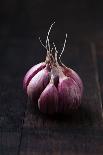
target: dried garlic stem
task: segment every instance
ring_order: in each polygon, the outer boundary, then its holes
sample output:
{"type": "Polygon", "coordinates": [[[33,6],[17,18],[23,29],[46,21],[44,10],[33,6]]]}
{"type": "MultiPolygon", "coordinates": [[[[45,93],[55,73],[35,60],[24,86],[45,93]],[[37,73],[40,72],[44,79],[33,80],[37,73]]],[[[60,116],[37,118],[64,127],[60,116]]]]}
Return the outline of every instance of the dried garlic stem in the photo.
{"type": "Polygon", "coordinates": [[[47,50],[47,48],[43,43],[41,40],[40,36],[39,39],[39,40],[42,46],[47,50]]]}
{"type": "Polygon", "coordinates": [[[47,54],[48,56],[50,53],[50,47],[49,36],[52,28],[55,23],[56,22],[52,23],[49,29],[47,36],[46,42],[47,54]]]}
{"type": "Polygon", "coordinates": [[[61,58],[61,57],[64,51],[67,39],[67,32],[66,35],[64,43],[62,50],[62,51],[59,56],[59,60],[62,65],[61,58]]]}

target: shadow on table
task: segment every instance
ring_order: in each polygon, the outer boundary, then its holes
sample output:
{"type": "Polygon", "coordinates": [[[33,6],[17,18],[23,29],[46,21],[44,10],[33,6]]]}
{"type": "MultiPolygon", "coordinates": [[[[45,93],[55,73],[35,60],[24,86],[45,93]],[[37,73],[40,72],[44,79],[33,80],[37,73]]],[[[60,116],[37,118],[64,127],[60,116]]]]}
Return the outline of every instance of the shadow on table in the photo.
{"type": "Polygon", "coordinates": [[[98,115],[97,117],[98,114],[93,111],[93,108],[92,110],[88,103],[84,103],[86,104],[82,103],[81,106],[77,109],[78,110],[72,111],[68,114],[59,114],[61,113],[52,115],[45,114],[42,114],[39,110],[37,106],[37,103],[35,106],[29,103],[28,105],[27,103],[27,112],[25,117],[29,117],[29,115],[31,116],[32,114],[32,119],[28,121],[35,121],[35,118],[39,119],[44,122],[44,125],[46,121],[49,122],[51,122],[53,125],[53,122],[55,122],[60,125],[61,123],[66,124],[66,123],[70,125],[70,124],[77,125],[93,125],[91,124],[96,123],[96,119],[98,119],[98,115]]]}

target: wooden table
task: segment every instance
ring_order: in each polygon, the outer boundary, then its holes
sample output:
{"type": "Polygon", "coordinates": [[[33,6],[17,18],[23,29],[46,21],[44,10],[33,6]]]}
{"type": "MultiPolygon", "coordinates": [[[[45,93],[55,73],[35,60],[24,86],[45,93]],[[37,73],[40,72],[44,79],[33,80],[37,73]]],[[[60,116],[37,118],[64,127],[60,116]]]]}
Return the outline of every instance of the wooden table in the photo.
{"type": "MultiPolygon", "coordinates": [[[[0,114],[0,155],[70,155],[103,155],[103,123],[102,116],[103,76],[102,72],[103,66],[102,62],[103,56],[103,33],[97,27],[97,35],[94,28],[93,30],[92,27],[95,23],[90,22],[90,26],[87,21],[85,22],[77,21],[75,16],[75,22],[67,16],[63,16],[69,12],[65,8],[62,14],[57,13],[57,16],[54,12],[54,15],[56,19],[56,23],[54,27],[54,32],[52,32],[51,40],[55,41],[59,49],[61,49],[66,31],[69,35],[65,51],[62,59],[65,64],[78,72],[82,79],[84,84],[84,93],[81,107],[73,114],[66,116],[55,116],[51,117],[43,115],[36,109],[34,109],[27,105],[27,97],[24,92],[22,88],[22,81],[25,74],[28,69],[32,66],[44,60],[45,56],[45,49],[42,48],[38,40],[38,36],[44,39],[46,38],[46,34],[53,18],[51,18],[49,22],[49,16],[44,17],[45,13],[43,15],[39,15],[41,20],[40,20],[35,16],[36,24],[35,21],[32,24],[33,18],[32,20],[28,14],[17,14],[16,19],[14,15],[8,22],[1,26],[0,45],[0,114]]],[[[49,14],[50,15],[53,13],[50,9],[49,14]]],[[[33,12],[38,13],[38,9],[33,12]]]]}

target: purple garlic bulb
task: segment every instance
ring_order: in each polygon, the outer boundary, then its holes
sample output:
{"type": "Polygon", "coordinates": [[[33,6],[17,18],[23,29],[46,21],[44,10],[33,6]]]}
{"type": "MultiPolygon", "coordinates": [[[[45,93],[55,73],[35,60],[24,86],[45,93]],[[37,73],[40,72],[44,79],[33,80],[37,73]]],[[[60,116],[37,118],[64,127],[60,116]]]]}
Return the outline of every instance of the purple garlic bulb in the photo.
{"type": "Polygon", "coordinates": [[[54,46],[55,47],[51,49],[49,41],[49,34],[52,27],[54,23],[53,23],[50,28],[48,33],[46,42],[46,46],[44,46],[40,39],[40,41],[45,48],[46,48],[47,52],[46,58],[45,62],[42,62],[32,67],[26,74],[24,78],[23,85],[23,87],[26,91],[28,96],[31,100],[31,102],[38,105],[39,110],[43,113],[52,115],[56,113],[68,113],[72,110],[76,110],[80,105],[83,92],[83,84],[81,79],[77,73],[73,70],[71,68],[67,68],[61,61],[61,56],[64,51],[65,46],[66,42],[67,34],[66,36],[64,44],[63,49],[59,57],[57,56],[58,52],[57,52],[55,44],[53,44],[54,46]],[[55,51],[54,55],[53,56],[53,51],[55,51]],[[59,59],[59,63],[58,61],[59,59]]]}

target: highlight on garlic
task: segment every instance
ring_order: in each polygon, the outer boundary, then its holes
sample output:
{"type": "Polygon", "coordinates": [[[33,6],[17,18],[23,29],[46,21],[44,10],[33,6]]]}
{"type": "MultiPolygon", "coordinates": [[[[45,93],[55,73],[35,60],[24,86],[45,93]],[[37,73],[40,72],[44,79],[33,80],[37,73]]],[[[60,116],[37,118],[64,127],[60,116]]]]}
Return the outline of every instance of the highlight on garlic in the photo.
{"type": "Polygon", "coordinates": [[[72,69],[65,66],[61,61],[61,57],[64,51],[67,37],[67,33],[65,38],[64,45],[62,51],[58,57],[58,52],[54,43],[53,44],[53,48],[51,48],[49,40],[49,36],[51,29],[54,24],[54,22],[50,27],[49,31],[48,32],[46,41],[46,45],[43,44],[41,40],[40,41],[42,45],[43,45],[47,52],[46,59],[45,61],[38,64],[32,67],[26,74],[23,81],[23,86],[26,91],[28,96],[33,104],[38,104],[38,107],[41,112],[46,114],[50,114],[61,113],[66,114],[73,110],[77,109],[80,105],[83,92],[83,84],[81,79],[77,73],[73,70],[72,69]],[[54,55],[53,53],[54,50],[54,55]]]}

